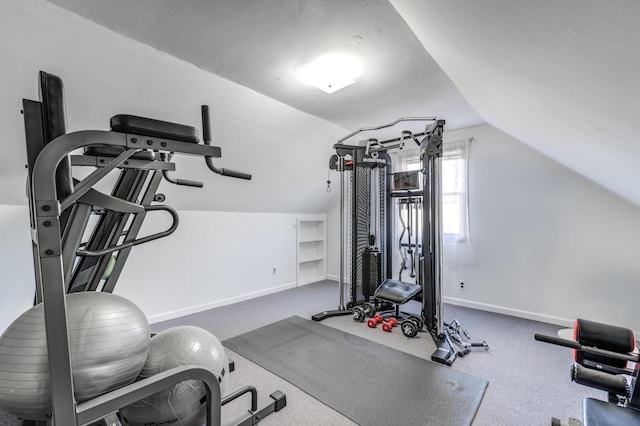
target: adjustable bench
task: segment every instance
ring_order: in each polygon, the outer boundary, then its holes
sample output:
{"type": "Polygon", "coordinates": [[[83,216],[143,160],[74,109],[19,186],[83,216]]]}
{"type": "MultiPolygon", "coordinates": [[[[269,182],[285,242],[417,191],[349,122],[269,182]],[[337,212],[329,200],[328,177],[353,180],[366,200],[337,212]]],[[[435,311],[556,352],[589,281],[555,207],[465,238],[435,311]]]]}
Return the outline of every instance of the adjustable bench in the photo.
{"type": "MultiPolygon", "coordinates": [[[[577,318],[574,327],[574,341],[553,336],[535,335],[536,340],[575,349],[575,362],[571,369],[571,380],[577,383],[608,392],[608,402],[589,398],[583,399],[583,426],[640,425],[640,390],[638,380],[640,358],[635,350],[635,337],[632,330],[625,328],[577,318]],[[632,369],[628,367],[628,361],[635,363],[632,369]]],[[[553,419],[557,423],[559,419],[553,419]]]]}
{"type": "Polygon", "coordinates": [[[395,305],[394,315],[398,318],[402,318],[409,315],[409,314],[400,311],[400,305],[404,304],[412,299],[421,291],[422,287],[418,284],[405,282],[392,279],[387,279],[375,290],[374,297],[378,300],[391,303],[395,305]]]}
{"type": "Polygon", "coordinates": [[[374,291],[374,297],[378,300],[390,303],[395,306],[395,310],[379,312],[383,316],[394,316],[400,324],[400,327],[404,335],[408,337],[414,337],[424,328],[424,321],[418,316],[400,311],[400,305],[407,303],[417,295],[423,288],[418,284],[405,282],[392,279],[387,279],[374,291]]]}
{"type": "Polygon", "coordinates": [[[633,425],[640,425],[640,412],[632,408],[623,407],[607,402],[586,397],[583,401],[583,426],[610,426],[633,425]]]}

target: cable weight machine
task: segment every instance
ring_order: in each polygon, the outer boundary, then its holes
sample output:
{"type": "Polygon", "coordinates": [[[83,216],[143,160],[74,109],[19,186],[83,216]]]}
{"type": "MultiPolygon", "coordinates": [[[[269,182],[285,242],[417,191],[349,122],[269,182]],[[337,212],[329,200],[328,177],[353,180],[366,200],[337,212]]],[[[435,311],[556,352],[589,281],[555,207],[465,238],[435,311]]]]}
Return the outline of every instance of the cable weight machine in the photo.
{"type": "MultiPolygon", "coordinates": [[[[321,321],[332,316],[363,314],[372,318],[376,311],[395,311],[395,317],[400,317],[399,305],[417,299],[421,304],[420,318],[414,315],[408,318],[414,320],[412,333],[402,332],[410,338],[422,330],[428,331],[438,347],[431,357],[433,361],[449,365],[469,351],[459,332],[463,330],[455,320],[456,327],[451,327],[443,321],[442,278],[442,247],[443,243],[442,222],[442,138],[445,121],[432,117],[403,117],[391,123],[357,130],[341,139],[334,146],[336,152],[329,161],[329,167],[339,173],[341,191],[340,206],[340,268],[338,309],[322,312],[311,317],[314,321],[321,321]],[[414,142],[420,149],[420,170],[422,177],[422,188],[393,189],[390,151],[404,148],[406,142],[414,142]],[[398,249],[406,251],[398,279],[409,261],[411,275],[416,275],[416,284],[393,280],[393,229],[395,225],[393,214],[394,201],[398,204],[400,221],[403,207],[407,210],[407,220],[403,227],[407,234],[407,240],[398,239],[398,249]],[[400,137],[380,141],[372,138],[361,141],[359,145],[344,144],[346,140],[360,133],[388,128],[407,121],[427,122],[424,131],[417,133],[402,131],[400,137]],[[454,342],[464,350],[457,352],[454,342]],[[397,297],[402,289],[403,299],[397,297]],[[391,293],[389,298],[382,296],[391,293]]],[[[488,349],[484,341],[481,348],[488,349]]]]}
{"type": "Polygon", "coordinates": [[[321,321],[329,317],[344,315],[351,315],[353,306],[360,305],[371,300],[374,290],[391,269],[391,252],[386,249],[387,242],[391,240],[390,213],[391,202],[390,195],[391,176],[389,172],[390,157],[386,151],[377,149],[379,142],[374,139],[366,141],[366,145],[350,145],[341,143],[356,133],[340,140],[334,147],[336,154],[332,155],[329,162],[330,169],[338,171],[340,182],[340,254],[339,305],[337,310],[322,312],[311,317],[316,321],[321,321]]]}

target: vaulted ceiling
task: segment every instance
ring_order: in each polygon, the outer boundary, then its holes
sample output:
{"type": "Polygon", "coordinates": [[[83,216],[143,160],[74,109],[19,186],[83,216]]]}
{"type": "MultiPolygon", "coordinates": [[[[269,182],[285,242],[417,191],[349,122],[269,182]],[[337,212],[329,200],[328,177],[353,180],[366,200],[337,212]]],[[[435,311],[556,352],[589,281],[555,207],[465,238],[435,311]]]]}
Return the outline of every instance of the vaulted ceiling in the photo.
{"type": "Polygon", "coordinates": [[[449,131],[487,122],[632,202],[640,206],[640,86],[637,82],[640,66],[640,3],[633,0],[569,0],[565,1],[489,0],[351,0],[195,0],[184,2],[165,0],[48,0],[86,18],[296,108],[351,130],[384,123],[402,116],[437,116],[446,118],[449,131]],[[296,68],[331,50],[359,56],[366,70],[356,83],[331,95],[299,83],[296,68]]]}

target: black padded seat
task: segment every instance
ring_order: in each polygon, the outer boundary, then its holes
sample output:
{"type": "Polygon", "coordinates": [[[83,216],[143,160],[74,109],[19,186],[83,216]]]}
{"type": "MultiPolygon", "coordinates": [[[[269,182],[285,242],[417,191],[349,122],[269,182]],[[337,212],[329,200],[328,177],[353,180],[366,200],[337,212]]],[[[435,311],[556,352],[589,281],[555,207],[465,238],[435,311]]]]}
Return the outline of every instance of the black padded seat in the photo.
{"type": "Polygon", "coordinates": [[[614,404],[586,397],[583,401],[583,426],[610,426],[633,425],[640,425],[640,412],[631,408],[620,407],[614,404]]]}
{"type": "Polygon", "coordinates": [[[168,122],[142,117],[130,115],[121,114],[111,117],[110,123],[111,130],[116,132],[133,134],[177,141],[192,143],[198,143],[199,139],[198,130],[194,127],[168,122]]]}
{"type": "Polygon", "coordinates": [[[380,300],[387,301],[397,304],[404,304],[410,300],[420,292],[421,288],[420,284],[409,283],[391,279],[387,279],[377,288],[374,294],[375,298],[380,300]]]}

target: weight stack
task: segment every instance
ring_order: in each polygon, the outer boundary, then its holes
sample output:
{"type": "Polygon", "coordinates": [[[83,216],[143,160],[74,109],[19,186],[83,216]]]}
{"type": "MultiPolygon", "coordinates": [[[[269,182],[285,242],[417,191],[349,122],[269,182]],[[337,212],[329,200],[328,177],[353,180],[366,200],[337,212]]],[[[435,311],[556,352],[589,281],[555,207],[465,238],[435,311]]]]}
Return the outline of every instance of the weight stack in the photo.
{"type": "Polygon", "coordinates": [[[381,254],[379,250],[375,248],[368,248],[364,250],[363,257],[363,297],[368,301],[382,281],[381,266],[381,254]]]}

